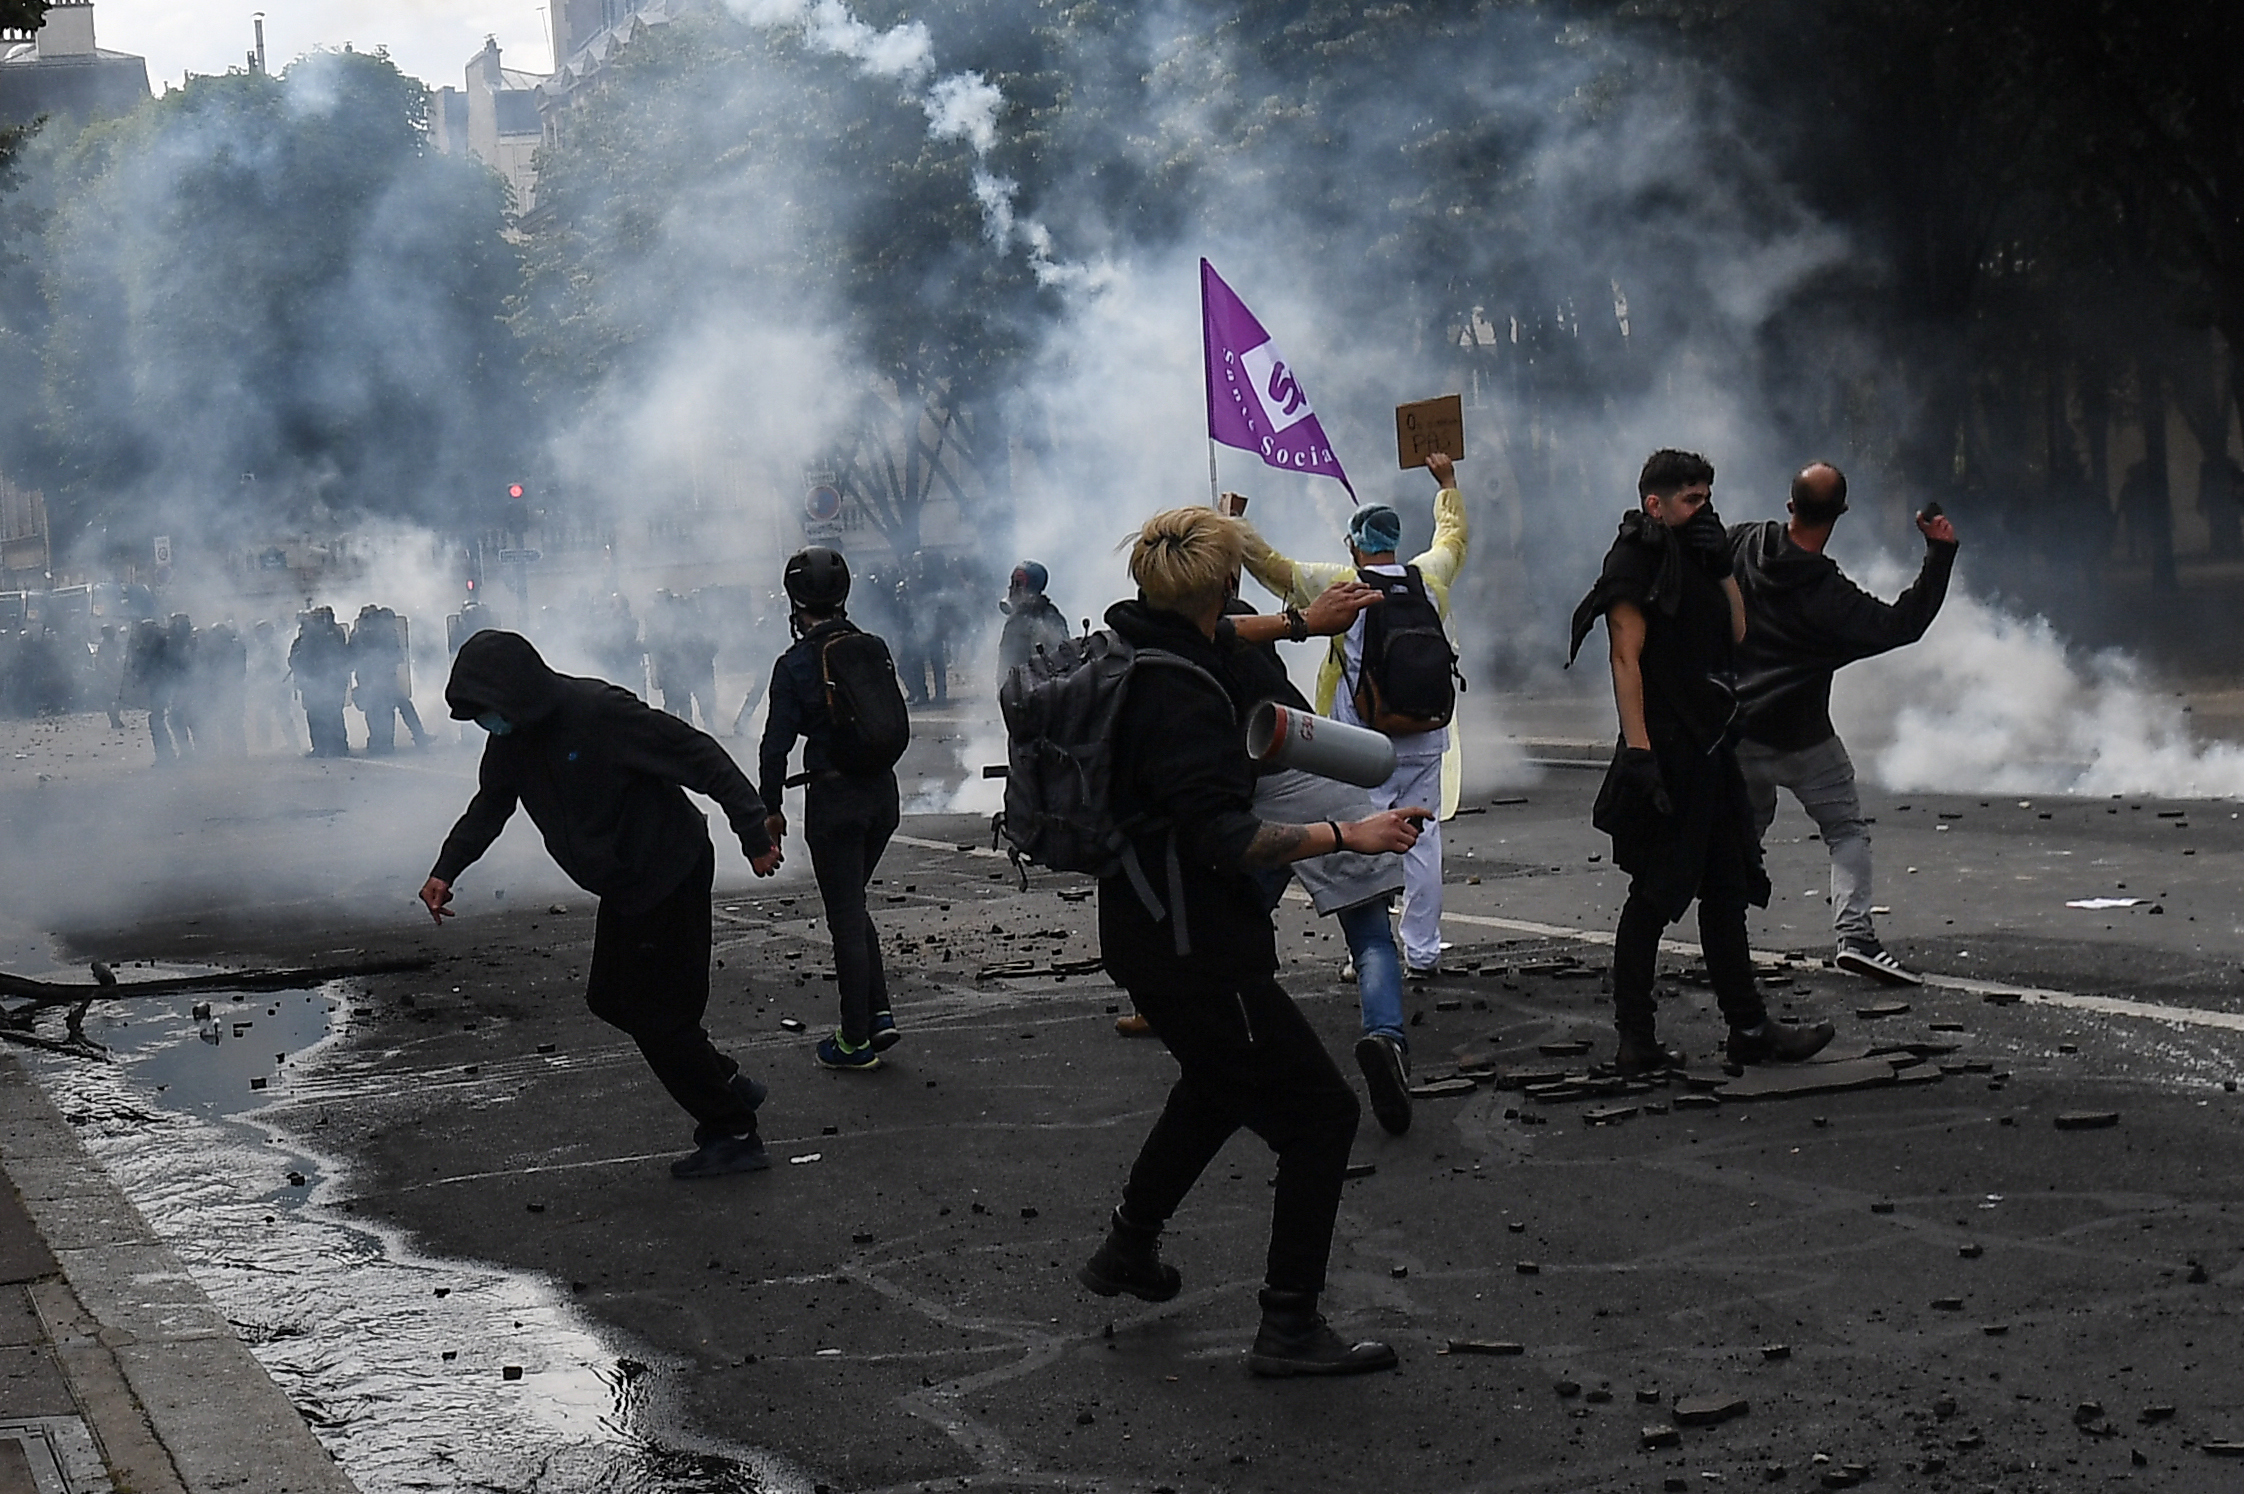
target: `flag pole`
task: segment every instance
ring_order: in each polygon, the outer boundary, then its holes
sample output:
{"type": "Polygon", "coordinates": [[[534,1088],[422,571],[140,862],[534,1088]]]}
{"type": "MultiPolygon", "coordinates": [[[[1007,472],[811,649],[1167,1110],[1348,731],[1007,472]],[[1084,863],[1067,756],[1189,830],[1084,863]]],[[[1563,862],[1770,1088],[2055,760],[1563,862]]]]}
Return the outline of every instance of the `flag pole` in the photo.
{"type": "Polygon", "coordinates": [[[1221,506],[1217,470],[1217,444],[1211,436],[1208,442],[1208,460],[1211,507],[1221,510],[1221,506]]]}

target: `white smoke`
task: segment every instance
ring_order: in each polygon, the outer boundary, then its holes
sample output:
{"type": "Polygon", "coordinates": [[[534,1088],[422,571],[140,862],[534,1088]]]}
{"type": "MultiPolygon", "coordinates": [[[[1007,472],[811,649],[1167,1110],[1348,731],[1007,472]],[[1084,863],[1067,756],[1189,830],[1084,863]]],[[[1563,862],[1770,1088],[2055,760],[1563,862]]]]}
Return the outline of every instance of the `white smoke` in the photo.
{"type": "MultiPolygon", "coordinates": [[[[1859,755],[1876,781],[1894,790],[2218,798],[2244,797],[2244,747],[2195,741],[2180,701],[2154,681],[2138,660],[2118,649],[2087,653],[2071,648],[2046,618],[2019,616],[1957,588],[1922,642],[1846,670],[1834,692],[1834,713],[1843,735],[1872,749],[1859,755]]],[[[1891,597],[1909,579],[1894,562],[1881,559],[1860,577],[1870,590],[1891,597]]]]}

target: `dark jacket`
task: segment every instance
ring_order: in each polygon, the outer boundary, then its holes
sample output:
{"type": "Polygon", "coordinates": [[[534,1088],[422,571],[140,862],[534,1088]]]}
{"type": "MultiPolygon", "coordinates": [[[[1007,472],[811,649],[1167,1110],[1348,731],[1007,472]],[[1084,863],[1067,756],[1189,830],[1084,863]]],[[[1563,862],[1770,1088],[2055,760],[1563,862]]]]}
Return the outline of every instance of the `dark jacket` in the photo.
{"type": "Polygon", "coordinates": [[[1274,934],[1259,884],[1241,862],[1261,823],[1252,812],[1253,781],[1241,721],[1249,699],[1234,676],[1225,653],[1182,617],[1130,599],[1108,609],[1105,623],[1130,644],[1176,653],[1214,677],[1221,690],[1182,670],[1145,667],[1134,673],[1114,737],[1114,806],[1123,823],[1152,822],[1131,840],[1148,880],[1165,904],[1173,897],[1167,880],[1168,828],[1173,825],[1190,953],[1179,961],[1170,924],[1151,915],[1124,875],[1102,879],[1099,895],[1101,946],[1107,969],[1124,985],[1186,979],[1228,981],[1268,980],[1277,969],[1274,934]]]}
{"type": "Polygon", "coordinates": [[[441,848],[432,875],[449,883],[491,845],[519,802],[537,825],[555,861],[577,884],[627,914],[651,909],[679,885],[709,847],[705,819],[681,791],[687,787],[718,801],[749,855],[770,849],[764,806],[743,774],[717,740],[606,682],[557,674],[520,635],[495,630],[477,633],[462,644],[445,694],[452,717],[464,720],[495,711],[513,724],[511,733],[489,737],[480,766],[478,791],[441,848]]]}
{"type": "Polygon", "coordinates": [[[1747,607],[1748,633],[1737,651],[1737,680],[1742,734],[1747,740],[1788,752],[1814,746],[1836,735],[1829,716],[1829,695],[1834,670],[1920,639],[1943,604],[1956,556],[1955,544],[1929,543],[1917,580],[1890,605],[1860,589],[1828,555],[1806,551],[1791,541],[1783,520],[1737,525],[1730,532],[1735,571],[1747,607]]]}
{"type": "Polygon", "coordinates": [[[1027,661],[1041,648],[1049,649],[1072,636],[1064,614],[1043,593],[1023,593],[1009,600],[1010,612],[1001,632],[999,647],[1000,677],[1027,661]]]}
{"type": "MultiPolygon", "coordinates": [[[[760,744],[759,763],[762,801],[770,814],[781,813],[788,758],[798,737],[804,741],[803,766],[807,775],[835,772],[830,753],[831,714],[827,703],[821,654],[824,645],[838,633],[859,630],[843,616],[816,625],[793,644],[774,663],[765,730],[760,744]]],[[[891,778],[894,770],[882,770],[891,778]]]]}
{"type": "Polygon", "coordinates": [[[1733,657],[1732,614],[1718,578],[1664,526],[1634,510],[1624,518],[1597,581],[1577,610],[1572,644],[1576,652],[1596,620],[1622,600],[1636,605],[1645,617],[1645,640],[1639,657],[1648,737],[1668,807],[1661,812],[1625,767],[1625,741],[1620,741],[1592,809],[1593,824],[1613,840],[1614,862],[1632,876],[1631,896],[1647,897],[1669,922],[1680,917],[1708,879],[1716,854],[1740,859],[1720,880],[1742,884],[1751,903],[1765,907],[1770,896],[1748,799],[1730,736],[1734,706],[1729,680],[1733,657]]]}

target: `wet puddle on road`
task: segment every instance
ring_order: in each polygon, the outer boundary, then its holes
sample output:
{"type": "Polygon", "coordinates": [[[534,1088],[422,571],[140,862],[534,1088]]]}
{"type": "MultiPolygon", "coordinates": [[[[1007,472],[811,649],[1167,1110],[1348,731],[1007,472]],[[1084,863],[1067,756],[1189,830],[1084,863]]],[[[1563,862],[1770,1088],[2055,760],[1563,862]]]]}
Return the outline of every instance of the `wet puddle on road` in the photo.
{"type": "Polygon", "coordinates": [[[315,1071],[349,996],[332,987],[230,997],[225,991],[115,1003],[89,1013],[84,1030],[117,1060],[103,1064],[24,1050],[54,1102],[365,1494],[452,1489],[508,1494],[757,1494],[810,1488],[800,1471],[767,1454],[699,1439],[678,1429],[669,1369],[648,1351],[613,1345],[546,1278],[416,1254],[407,1239],[317,1206],[322,1184],[336,1169],[306,1137],[280,1133],[258,1111],[287,1091],[293,1073],[315,1071]]]}

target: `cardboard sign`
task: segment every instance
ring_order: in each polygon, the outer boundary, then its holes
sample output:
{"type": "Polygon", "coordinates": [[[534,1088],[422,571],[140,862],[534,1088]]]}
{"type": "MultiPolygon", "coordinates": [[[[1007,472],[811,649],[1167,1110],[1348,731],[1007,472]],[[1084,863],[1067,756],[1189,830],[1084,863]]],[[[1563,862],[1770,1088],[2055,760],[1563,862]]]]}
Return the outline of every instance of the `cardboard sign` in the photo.
{"type": "Polygon", "coordinates": [[[1457,462],[1465,456],[1461,395],[1450,395],[1401,405],[1396,408],[1396,423],[1399,467],[1403,470],[1424,467],[1428,456],[1438,450],[1457,462]]]}

